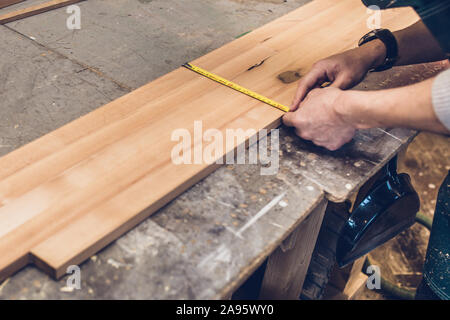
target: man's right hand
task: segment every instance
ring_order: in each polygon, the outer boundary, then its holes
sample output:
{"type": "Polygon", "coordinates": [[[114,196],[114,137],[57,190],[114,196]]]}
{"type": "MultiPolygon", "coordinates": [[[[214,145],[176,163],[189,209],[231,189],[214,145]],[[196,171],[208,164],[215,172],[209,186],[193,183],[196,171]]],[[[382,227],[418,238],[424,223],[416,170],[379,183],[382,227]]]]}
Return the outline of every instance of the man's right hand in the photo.
{"type": "Polygon", "coordinates": [[[295,111],[306,96],[312,89],[320,87],[324,82],[331,82],[331,86],[345,90],[354,86],[361,82],[369,70],[379,65],[384,61],[386,53],[384,44],[379,40],[374,40],[358,48],[352,49],[339,54],[334,55],[319,61],[315,63],[309,73],[304,76],[300,81],[296,96],[290,108],[291,111],[295,111]]]}

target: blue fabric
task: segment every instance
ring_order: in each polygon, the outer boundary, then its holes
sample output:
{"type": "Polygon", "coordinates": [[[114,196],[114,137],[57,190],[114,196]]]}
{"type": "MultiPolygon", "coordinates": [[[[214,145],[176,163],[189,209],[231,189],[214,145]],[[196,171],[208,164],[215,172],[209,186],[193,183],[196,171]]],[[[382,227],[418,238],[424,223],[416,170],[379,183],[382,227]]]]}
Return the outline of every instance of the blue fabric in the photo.
{"type": "Polygon", "coordinates": [[[429,243],[424,268],[424,279],[431,290],[441,299],[450,300],[450,171],[440,189],[438,196],[429,243]]]}

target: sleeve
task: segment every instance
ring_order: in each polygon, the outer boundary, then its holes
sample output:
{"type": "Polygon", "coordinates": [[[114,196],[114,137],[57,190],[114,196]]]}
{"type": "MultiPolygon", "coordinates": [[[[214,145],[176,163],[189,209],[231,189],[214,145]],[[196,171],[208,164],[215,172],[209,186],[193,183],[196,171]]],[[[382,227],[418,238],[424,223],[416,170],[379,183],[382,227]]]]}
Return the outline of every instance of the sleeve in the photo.
{"type": "Polygon", "coordinates": [[[435,79],[432,86],[432,102],[435,113],[438,118],[446,128],[450,130],[450,69],[441,72],[435,79]]]}

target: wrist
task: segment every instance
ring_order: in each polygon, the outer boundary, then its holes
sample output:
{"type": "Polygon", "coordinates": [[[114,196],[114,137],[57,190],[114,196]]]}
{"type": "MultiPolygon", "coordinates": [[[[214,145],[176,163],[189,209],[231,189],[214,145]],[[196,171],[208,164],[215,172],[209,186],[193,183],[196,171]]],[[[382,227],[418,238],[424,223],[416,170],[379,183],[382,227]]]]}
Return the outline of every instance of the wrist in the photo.
{"type": "Polygon", "coordinates": [[[338,116],[345,123],[352,126],[357,129],[366,129],[376,127],[379,125],[376,121],[374,115],[372,115],[370,104],[371,99],[368,95],[372,93],[365,91],[347,90],[345,91],[341,91],[338,101],[335,105],[335,111],[338,116]]]}
{"type": "Polygon", "coordinates": [[[385,61],[387,53],[386,47],[382,41],[378,39],[375,39],[361,46],[360,49],[363,50],[363,54],[366,58],[366,62],[369,69],[373,69],[378,67],[382,65],[385,61]]]}

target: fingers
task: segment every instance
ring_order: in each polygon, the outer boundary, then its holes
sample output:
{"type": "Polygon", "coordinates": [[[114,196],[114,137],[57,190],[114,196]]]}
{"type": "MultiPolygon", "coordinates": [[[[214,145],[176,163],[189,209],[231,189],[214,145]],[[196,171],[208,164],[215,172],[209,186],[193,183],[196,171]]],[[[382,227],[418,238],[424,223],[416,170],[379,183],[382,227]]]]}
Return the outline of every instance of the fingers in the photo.
{"type": "Polygon", "coordinates": [[[309,72],[304,78],[300,80],[296,95],[291,105],[290,110],[293,111],[297,110],[300,104],[303,100],[310,90],[318,86],[325,81],[326,77],[325,70],[322,68],[315,68],[309,72]]]}
{"type": "Polygon", "coordinates": [[[328,86],[330,87],[341,88],[343,85],[343,79],[339,78],[337,79],[328,86]]]}
{"type": "Polygon", "coordinates": [[[320,146],[327,149],[331,151],[335,151],[339,149],[343,146],[348,143],[352,140],[355,133],[354,131],[349,131],[343,135],[336,139],[337,138],[331,138],[324,140],[313,140],[313,143],[318,146],[320,146]]]}
{"type": "Polygon", "coordinates": [[[289,127],[295,127],[295,123],[294,125],[296,115],[295,112],[288,112],[283,116],[282,120],[285,125],[289,127]]]}
{"type": "Polygon", "coordinates": [[[286,126],[290,127],[294,127],[296,135],[306,140],[311,140],[311,136],[306,134],[306,132],[302,130],[303,121],[301,121],[301,118],[299,118],[297,113],[300,111],[295,111],[297,112],[290,112],[284,115],[283,120],[283,122],[286,126]]]}
{"type": "Polygon", "coordinates": [[[330,87],[333,87],[341,89],[345,89],[347,88],[349,84],[349,80],[344,76],[339,76],[337,79],[330,84],[330,87]]]}
{"type": "Polygon", "coordinates": [[[294,111],[298,109],[299,105],[303,99],[306,94],[306,89],[302,83],[301,81],[297,90],[296,95],[290,107],[290,111],[294,111]]]}

